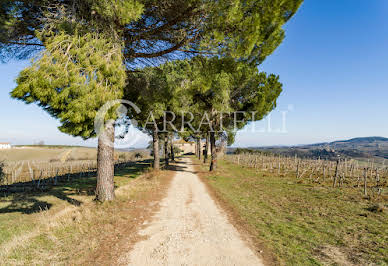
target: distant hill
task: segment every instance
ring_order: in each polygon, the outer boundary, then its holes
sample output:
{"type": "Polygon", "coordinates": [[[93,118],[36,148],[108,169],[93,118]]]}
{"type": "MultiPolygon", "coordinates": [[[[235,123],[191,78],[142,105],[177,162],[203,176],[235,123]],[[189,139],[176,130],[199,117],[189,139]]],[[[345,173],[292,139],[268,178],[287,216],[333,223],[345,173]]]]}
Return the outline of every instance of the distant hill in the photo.
{"type": "Polygon", "coordinates": [[[333,141],[335,142],[319,143],[306,145],[290,146],[255,147],[250,147],[250,149],[258,150],[290,156],[295,156],[307,158],[319,158],[332,160],[340,157],[347,158],[351,158],[363,160],[370,160],[383,161],[384,159],[388,159],[388,138],[380,137],[362,137],[360,138],[355,138],[347,140],[333,141]]]}

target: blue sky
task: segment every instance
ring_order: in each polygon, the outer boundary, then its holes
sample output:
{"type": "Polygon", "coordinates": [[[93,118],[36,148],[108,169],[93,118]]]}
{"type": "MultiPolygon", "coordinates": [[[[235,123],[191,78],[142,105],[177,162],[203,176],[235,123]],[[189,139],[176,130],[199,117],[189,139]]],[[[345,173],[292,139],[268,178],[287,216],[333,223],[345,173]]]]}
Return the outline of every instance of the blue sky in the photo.
{"type": "MultiPolygon", "coordinates": [[[[235,146],[293,145],[366,136],[381,136],[388,137],[388,113],[387,109],[388,95],[388,18],[388,0],[327,0],[323,1],[313,0],[305,0],[300,10],[286,26],[286,39],[260,68],[260,70],[278,74],[283,84],[283,92],[278,101],[278,106],[271,114],[270,122],[272,131],[268,131],[268,119],[255,123],[255,128],[264,132],[240,132],[237,136],[235,146]],[[281,112],[285,113],[285,131],[281,130],[284,116],[281,112]]],[[[26,105],[9,97],[9,93],[15,85],[14,80],[20,70],[26,66],[29,62],[11,62],[7,64],[0,64],[0,141],[7,141],[17,144],[29,144],[43,139],[47,144],[95,145],[95,139],[85,142],[81,139],[68,136],[57,130],[58,122],[35,105],[26,105]]],[[[135,146],[143,146],[148,140],[142,136],[135,146]]]]}

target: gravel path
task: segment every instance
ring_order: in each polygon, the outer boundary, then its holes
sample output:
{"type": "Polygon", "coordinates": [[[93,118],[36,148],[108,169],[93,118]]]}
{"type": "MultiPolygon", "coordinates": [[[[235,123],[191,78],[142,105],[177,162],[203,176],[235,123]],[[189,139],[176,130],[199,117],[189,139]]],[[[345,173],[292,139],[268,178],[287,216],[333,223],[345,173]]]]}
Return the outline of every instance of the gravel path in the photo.
{"type": "Polygon", "coordinates": [[[263,265],[262,260],[258,258],[242,239],[236,229],[229,223],[225,214],[215,203],[207,192],[205,186],[193,172],[193,167],[190,159],[186,158],[179,164],[179,168],[172,182],[167,195],[162,201],[160,210],[140,234],[147,236],[147,239],[139,242],[134,246],[133,250],[122,259],[130,265],[245,265],[263,265]]]}

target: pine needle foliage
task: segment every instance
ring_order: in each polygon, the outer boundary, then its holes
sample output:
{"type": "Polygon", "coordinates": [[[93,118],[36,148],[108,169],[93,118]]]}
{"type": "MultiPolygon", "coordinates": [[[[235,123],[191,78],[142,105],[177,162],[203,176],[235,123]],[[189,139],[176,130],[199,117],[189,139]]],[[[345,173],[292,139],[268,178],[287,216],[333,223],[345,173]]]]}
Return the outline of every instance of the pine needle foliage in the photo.
{"type": "Polygon", "coordinates": [[[78,20],[87,24],[98,23],[110,28],[115,32],[122,32],[125,42],[125,60],[128,68],[132,69],[162,63],[168,60],[189,58],[199,54],[208,55],[228,56],[241,59],[258,65],[266,59],[283,40],[285,35],[283,25],[291,19],[301,5],[303,0],[190,0],[52,0],[36,0],[22,1],[0,0],[0,59],[5,60],[12,58],[23,58],[45,46],[35,37],[35,32],[44,27],[44,18],[47,7],[54,5],[50,10],[56,12],[55,5],[61,4],[78,20]]]}
{"type": "MultiPolygon", "coordinates": [[[[118,39],[112,38],[111,34],[94,31],[88,32],[70,20],[58,21],[54,20],[55,22],[37,33],[37,37],[44,43],[45,50],[32,60],[32,64],[21,72],[16,81],[18,86],[11,92],[11,96],[27,103],[36,103],[61,122],[60,131],[75,136],[80,136],[85,139],[95,136],[94,127],[94,119],[99,108],[108,101],[122,98],[123,90],[126,83],[126,69],[123,63],[123,44],[118,39]]],[[[114,108],[107,115],[106,119],[115,118],[114,108]]]]}

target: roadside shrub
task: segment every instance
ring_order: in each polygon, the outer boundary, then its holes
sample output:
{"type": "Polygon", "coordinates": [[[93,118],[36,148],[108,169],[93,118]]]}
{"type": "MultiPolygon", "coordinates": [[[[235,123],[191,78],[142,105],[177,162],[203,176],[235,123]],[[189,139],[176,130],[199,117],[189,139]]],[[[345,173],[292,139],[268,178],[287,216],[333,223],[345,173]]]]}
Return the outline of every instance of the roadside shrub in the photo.
{"type": "Polygon", "coordinates": [[[240,148],[236,148],[233,153],[233,154],[237,155],[242,154],[250,154],[265,155],[269,156],[273,155],[273,153],[269,151],[260,150],[258,149],[240,148]]]}

